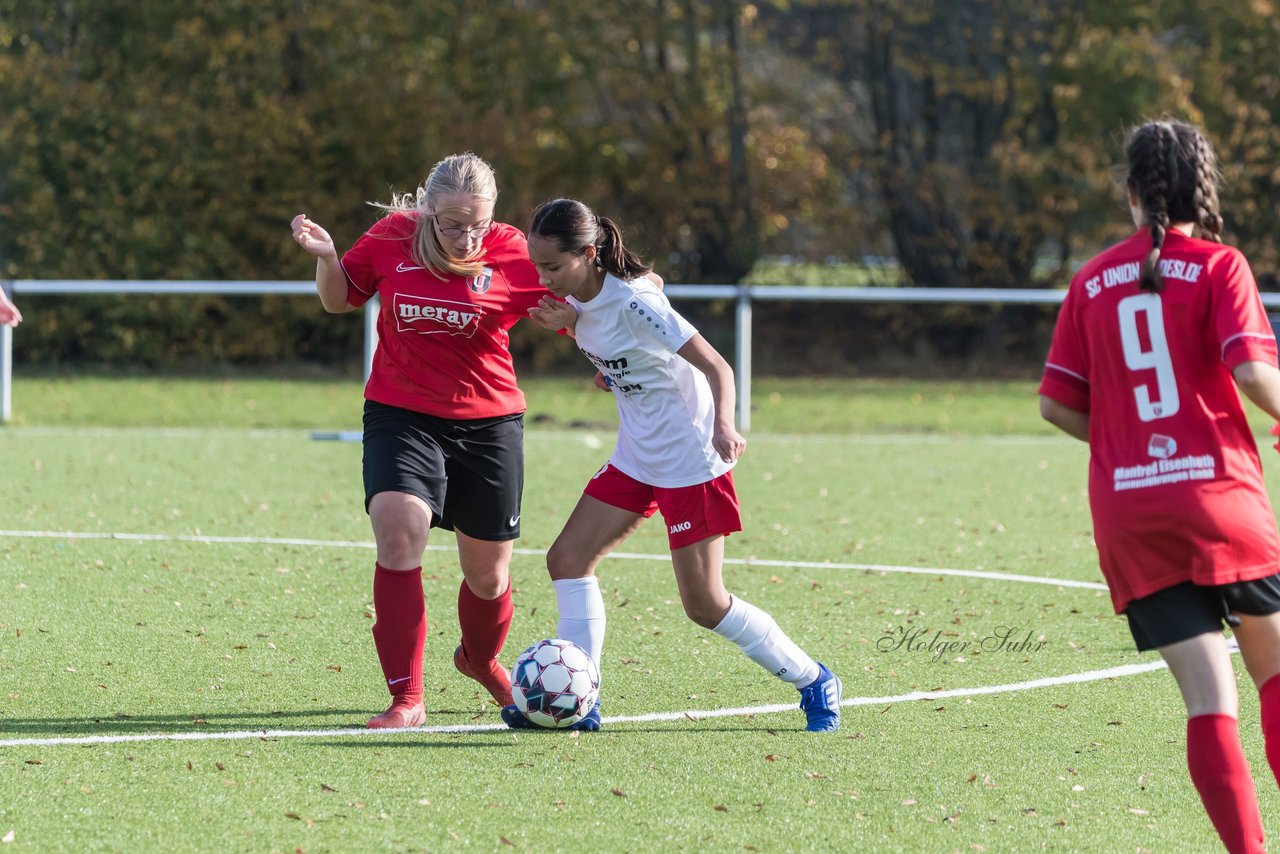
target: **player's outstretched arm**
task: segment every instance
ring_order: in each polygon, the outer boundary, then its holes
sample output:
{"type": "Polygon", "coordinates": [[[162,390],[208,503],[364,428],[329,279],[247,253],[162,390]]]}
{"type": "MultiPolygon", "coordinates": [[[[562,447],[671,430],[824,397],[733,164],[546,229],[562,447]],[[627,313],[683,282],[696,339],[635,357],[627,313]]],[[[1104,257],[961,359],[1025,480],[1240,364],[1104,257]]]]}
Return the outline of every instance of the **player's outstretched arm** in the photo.
{"type": "Polygon", "coordinates": [[[1040,413],[1045,420],[1069,435],[1082,441],[1088,442],[1089,436],[1089,413],[1070,408],[1049,397],[1040,395],[1040,413]]]}
{"type": "Polygon", "coordinates": [[[736,429],[734,422],[734,410],[736,402],[736,390],[732,369],[720,354],[699,334],[695,334],[676,353],[706,375],[712,392],[715,411],[715,425],[713,431],[712,446],[725,462],[733,462],[741,456],[745,449],[746,441],[736,429]]]}
{"type": "Polygon", "coordinates": [[[291,225],[294,239],[305,250],[317,258],[316,287],[322,304],[329,313],[340,313],[350,311],[355,307],[349,303],[346,275],[342,271],[335,245],[327,231],[300,213],[292,220],[291,225]]]}
{"type": "Polygon", "coordinates": [[[0,291],[0,325],[11,327],[16,327],[23,319],[21,313],[13,302],[8,297],[1,288],[0,291]]]}

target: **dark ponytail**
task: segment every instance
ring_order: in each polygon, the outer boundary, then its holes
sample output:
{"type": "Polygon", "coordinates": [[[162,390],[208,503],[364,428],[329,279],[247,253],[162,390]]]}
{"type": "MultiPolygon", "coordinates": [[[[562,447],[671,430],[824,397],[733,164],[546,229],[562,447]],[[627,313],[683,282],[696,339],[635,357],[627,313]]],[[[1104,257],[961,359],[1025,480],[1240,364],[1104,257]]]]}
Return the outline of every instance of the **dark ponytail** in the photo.
{"type": "Polygon", "coordinates": [[[608,273],[625,280],[635,279],[651,270],[638,255],[625,247],[619,227],[608,218],[596,216],[584,203],[570,199],[555,199],[536,208],[529,233],[555,242],[560,251],[582,255],[588,246],[596,247],[596,264],[608,273]]]}
{"type": "Polygon", "coordinates": [[[1126,184],[1129,191],[1138,198],[1151,232],[1152,247],[1142,265],[1140,284],[1143,290],[1159,294],[1164,288],[1159,262],[1162,248],[1168,229],[1175,223],[1193,223],[1202,238],[1220,242],[1222,222],[1218,209],[1218,187],[1220,180],[1213,149],[1199,127],[1181,122],[1149,122],[1131,132],[1126,147],[1129,173],[1126,184]]]}

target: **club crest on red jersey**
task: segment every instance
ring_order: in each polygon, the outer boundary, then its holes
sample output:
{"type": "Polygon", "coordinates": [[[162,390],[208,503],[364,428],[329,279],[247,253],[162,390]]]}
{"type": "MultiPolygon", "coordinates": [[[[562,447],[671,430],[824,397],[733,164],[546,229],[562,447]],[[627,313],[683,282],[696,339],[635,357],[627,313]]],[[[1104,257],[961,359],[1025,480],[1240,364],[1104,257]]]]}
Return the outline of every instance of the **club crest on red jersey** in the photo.
{"type": "Polygon", "coordinates": [[[474,293],[479,294],[483,294],[488,292],[491,286],[493,273],[492,269],[488,267],[484,267],[480,274],[468,280],[468,287],[474,293]]]}

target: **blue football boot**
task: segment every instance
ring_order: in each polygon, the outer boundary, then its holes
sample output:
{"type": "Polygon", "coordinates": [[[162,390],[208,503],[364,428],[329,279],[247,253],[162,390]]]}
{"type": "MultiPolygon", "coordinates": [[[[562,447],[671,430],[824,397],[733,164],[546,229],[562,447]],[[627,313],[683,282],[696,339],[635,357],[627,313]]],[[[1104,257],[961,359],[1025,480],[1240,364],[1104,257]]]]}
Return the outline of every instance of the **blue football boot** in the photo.
{"type": "Polygon", "coordinates": [[[819,676],[813,683],[801,690],[800,708],[806,713],[807,719],[806,731],[814,732],[827,732],[839,729],[841,716],[840,707],[842,695],[842,682],[825,665],[819,664],[819,676]]]}

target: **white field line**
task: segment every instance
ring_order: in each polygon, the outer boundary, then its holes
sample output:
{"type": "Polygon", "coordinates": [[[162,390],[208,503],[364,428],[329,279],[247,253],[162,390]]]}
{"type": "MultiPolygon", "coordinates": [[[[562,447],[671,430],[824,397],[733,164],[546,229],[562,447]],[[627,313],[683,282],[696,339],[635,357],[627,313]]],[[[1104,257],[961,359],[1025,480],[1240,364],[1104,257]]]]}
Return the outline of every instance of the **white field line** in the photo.
{"type": "MultiPolygon", "coordinates": [[[[1104,583],[978,570],[852,563],[769,560],[750,558],[724,558],[724,564],[762,567],[857,570],[875,572],[952,576],[1098,590],[1108,589],[1104,583]]],[[[366,541],[341,541],[283,538],[148,534],[113,532],[72,532],[17,530],[0,530],[0,537],[14,537],[60,539],[87,539],[137,541],[163,541],[209,544],[249,544],[374,549],[376,544],[366,541]]],[[[658,561],[670,561],[670,554],[653,554],[614,552],[608,556],[612,559],[658,561]]],[[[514,553],[527,556],[545,556],[546,550],[516,548],[514,553]]],[[[451,546],[436,545],[426,547],[430,551],[453,551],[451,546]]]]}
{"type": "MultiPolygon", "coordinates": [[[[393,734],[441,734],[495,732],[514,732],[502,724],[477,724],[372,730],[363,728],[296,730],[257,730],[222,732],[196,732],[60,737],[0,739],[0,748],[106,744],[132,742],[194,741],[344,737],[375,737],[393,734]]],[[[842,707],[877,705],[1014,692],[1070,684],[1112,679],[1149,672],[1165,668],[1163,660],[1000,685],[936,691],[922,691],[890,696],[849,698],[842,701],[842,707]]],[[[707,710],[689,710],[602,718],[605,725],[706,719],[739,716],[750,716],[799,711],[796,703],[707,710]]]]}
{"type": "MultiPolygon", "coordinates": [[[[231,435],[252,439],[306,439],[321,438],[346,442],[359,441],[360,431],[275,428],[127,427],[21,426],[9,426],[0,431],[0,438],[7,436],[66,436],[107,437],[121,436],[186,439],[231,435]]],[[[958,444],[967,442],[1008,445],[1075,445],[1077,440],[1058,435],[900,433],[891,432],[850,435],[834,433],[793,434],[752,432],[748,436],[749,441],[770,442],[812,442],[820,444],[838,443],[843,445],[958,444]]],[[[545,430],[532,427],[525,432],[526,440],[574,441],[599,447],[615,438],[615,430],[545,430]]]]}

